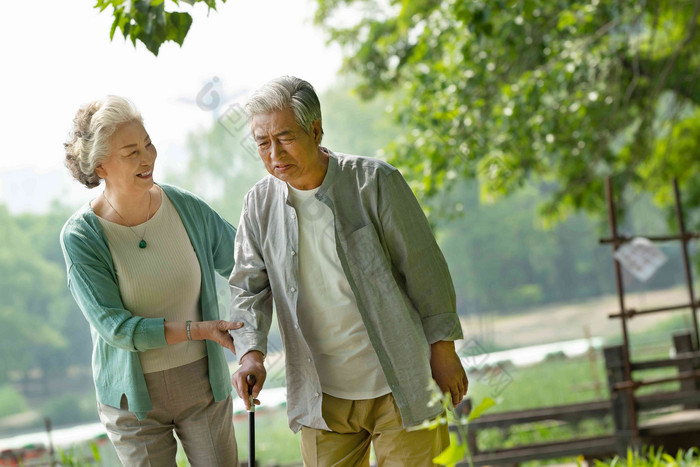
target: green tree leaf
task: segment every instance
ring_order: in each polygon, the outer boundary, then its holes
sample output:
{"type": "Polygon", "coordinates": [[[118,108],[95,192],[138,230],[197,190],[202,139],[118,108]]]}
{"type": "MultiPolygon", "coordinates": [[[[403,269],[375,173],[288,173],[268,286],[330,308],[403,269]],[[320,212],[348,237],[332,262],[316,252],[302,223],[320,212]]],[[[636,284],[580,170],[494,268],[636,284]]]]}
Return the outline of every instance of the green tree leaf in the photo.
{"type": "Polygon", "coordinates": [[[166,14],[168,24],[167,29],[166,40],[174,41],[181,46],[184,42],[184,40],[192,24],[192,17],[187,13],[178,13],[174,13],[166,14]]]}
{"type": "MultiPolygon", "coordinates": [[[[109,5],[113,7],[113,20],[110,30],[110,40],[113,40],[117,28],[121,31],[125,39],[129,38],[135,47],[138,40],[144,44],[149,51],[157,56],[162,44],[171,41],[182,46],[192,24],[192,18],[189,13],[178,11],[165,11],[165,0],[135,0],[124,5],[124,0],[98,0],[94,7],[102,13],[109,5]]],[[[216,10],[217,0],[186,0],[182,0],[191,7],[199,3],[205,4],[209,10],[216,10]]],[[[179,1],[174,1],[175,6],[179,6],[179,1]]],[[[218,0],[223,4],[226,0],[218,0]]]]}
{"type": "Polygon", "coordinates": [[[453,467],[456,463],[461,461],[465,457],[467,449],[466,445],[464,443],[460,443],[456,433],[450,433],[450,445],[446,449],[433,459],[433,462],[439,464],[449,467],[453,467]]]}
{"type": "Polygon", "coordinates": [[[473,409],[470,413],[468,420],[470,422],[480,417],[484,411],[497,404],[495,400],[489,397],[485,397],[476,408],[473,409]]]}

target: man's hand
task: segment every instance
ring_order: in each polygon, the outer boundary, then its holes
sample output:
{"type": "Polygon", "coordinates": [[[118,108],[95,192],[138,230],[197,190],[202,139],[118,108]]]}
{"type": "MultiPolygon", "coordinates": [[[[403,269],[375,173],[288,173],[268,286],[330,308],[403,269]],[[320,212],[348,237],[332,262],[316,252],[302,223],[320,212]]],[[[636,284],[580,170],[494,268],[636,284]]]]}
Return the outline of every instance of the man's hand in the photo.
{"type": "Polygon", "coordinates": [[[255,405],[260,405],[260,401],[256,399],[262,389],[266,376],[266,370],[263,363],[264,359],[263,354],[258,351],[250,351],[240,358],[241,367],[232,375],[232,383],[238,395],[244,402],[247,410],[251,409],[248,391],[248,385],[246,381],[248,375],[254,375],[256,379],[256,383],[253,387],[252,393],[255,405]]]}
{"type": "Polygon", "coordinates": [[[438,341],[431,345],[431,351],[430,364],[433,378],[437,383],[443,393],[451,393],[452,402],[455,407],[460,403],[467,392],[468,388],[468,379],[463,367],[454,347],[454,342],[448,341],[438,341]]]}

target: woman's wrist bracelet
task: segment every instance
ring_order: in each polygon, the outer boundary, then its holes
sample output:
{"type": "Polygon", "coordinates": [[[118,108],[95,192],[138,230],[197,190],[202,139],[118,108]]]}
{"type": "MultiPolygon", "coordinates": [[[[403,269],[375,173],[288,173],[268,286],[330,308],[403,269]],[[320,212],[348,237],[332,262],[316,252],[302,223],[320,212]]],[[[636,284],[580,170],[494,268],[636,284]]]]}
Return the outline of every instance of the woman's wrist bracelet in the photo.
{"type": "Polygon", "coordinates": [[[192,340],[191,333],[191,325],[192,321],[191,320],[187,320],[186,323],[186,330],[187,340],[190,341],[192,340]]]}

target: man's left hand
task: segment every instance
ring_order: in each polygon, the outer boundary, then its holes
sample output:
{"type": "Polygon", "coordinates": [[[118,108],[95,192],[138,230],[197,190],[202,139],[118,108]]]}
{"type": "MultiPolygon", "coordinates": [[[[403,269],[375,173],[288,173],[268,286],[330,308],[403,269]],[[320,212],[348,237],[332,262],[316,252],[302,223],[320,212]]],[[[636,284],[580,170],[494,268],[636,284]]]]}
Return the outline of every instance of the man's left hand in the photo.
{"type": "Polygon", "coordinates": [[[433,378],[437,383],[443,393],[449,392],[451,394],[452,402],[455,407],[460,403],[467,392],[468,388],[468,381],[467,376],[455,349],[453,341],[439,341],[431,344],[431,351],[430,364],[433,378]]]}

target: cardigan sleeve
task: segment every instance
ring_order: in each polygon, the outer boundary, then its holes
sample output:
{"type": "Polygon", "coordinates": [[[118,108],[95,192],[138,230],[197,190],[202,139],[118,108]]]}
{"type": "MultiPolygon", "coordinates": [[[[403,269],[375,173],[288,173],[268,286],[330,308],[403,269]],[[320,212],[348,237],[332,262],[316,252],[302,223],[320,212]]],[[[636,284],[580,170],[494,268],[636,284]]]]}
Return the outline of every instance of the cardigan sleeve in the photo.
{"type": "Polygon", "coordinates": [[[101,246],[98,235],[91,235],[89,228],[64,227],[61,235],[61,243],[67,268],[68,286],[77,304],[91,326],[109,345],[122,349],[135,352],[166,346],[163,318],[146,318],[135,316],[124,307],[116,280],[111,267],[100,253],[101,246]]]}

